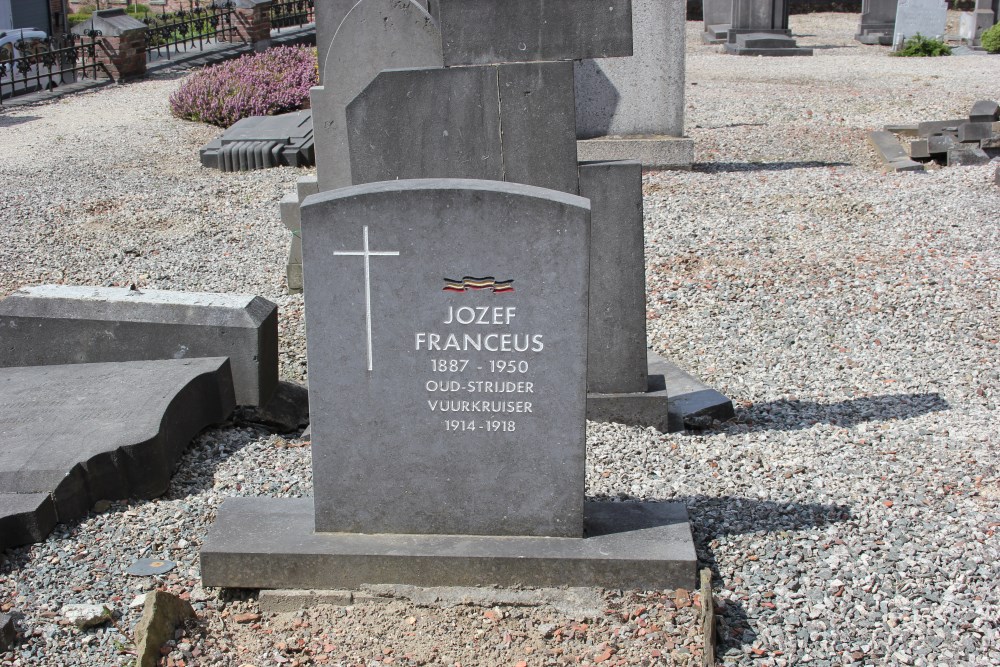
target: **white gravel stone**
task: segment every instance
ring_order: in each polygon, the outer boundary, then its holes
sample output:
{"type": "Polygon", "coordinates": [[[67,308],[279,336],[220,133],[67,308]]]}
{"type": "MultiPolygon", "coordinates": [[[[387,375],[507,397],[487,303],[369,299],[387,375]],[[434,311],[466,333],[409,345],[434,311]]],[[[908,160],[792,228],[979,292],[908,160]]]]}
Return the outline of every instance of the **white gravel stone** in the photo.
{"type": "MultiPolygon", "coordinates": [[[[588,497],[685,501],[690,511],[699,558],[715,571],[721,661],[740,665],[999,665],[1000,459],[1000,188],[991,182],[995,166],[947,168],[925,174],[881,174],[864,134],[884,124],[962,117],[977,99],[997,99],[997,57],[890,58],[887,49],[854,43],[857,14],[794,15],[790,23],[800,45],[819,47],[812,58],[738,58],[699,43],[701,23],[688,22],[687,128],[696,145],[696,168],[690,172],[652,172],[644,175],[649,345],[734,399],[738,418],[702,431],[668,435],[614,424],[588,424],[588,497]]],[[[219,130],[170,118],[165,100],[180,80],[155,79],[77,96],[52,104],[0,111],[0,211],[0,296],[28,284],[118,285],[260,294],[280,304],[281,372],[285,379],[306,378],[302,299],[283,294],[287,234],[277,216],[277,202],[304,170],[223,173],[198,167],[197,150],[219,130]]],[[[230,425],[203,433],[186,453],[164,498],[120,503],[55,531],[44,543],[11,551],[0,569],[0,603],[17,609],[22,640],[0,665],[129,664],[117,648],[127,641],[114,626],[87,631],[89,642],[54,621],[66,600],[116,601],[123,628],[134,625],[140,611],[126,606],[137,592],[157,587],[188,594],[209,627],[240,631],[223,613],[257,610],[252,596],[200,589],[197,551],[224,496],[302,496],[311,494],[310,447],[253,428],[230,425]],[[122,572],[141,557],[170,558],[179,567],[139,585],[122,572]]],[[[188,664],[273,664],[275,652],[258,631],[246,629],[256,644],[198,632],[176,645],[188,664]],[[241,654],[236,645],[262,648],[241,654]]],[[[458,655],[482,626],[481,612],[440,629],[441,656],[458,655]]],[[[361,636],[335,638],[356,664],[373,659],[379,643],[361,636]]],[[[639,636],[622,629],[616,642],[640,655],[639,636]]]]}

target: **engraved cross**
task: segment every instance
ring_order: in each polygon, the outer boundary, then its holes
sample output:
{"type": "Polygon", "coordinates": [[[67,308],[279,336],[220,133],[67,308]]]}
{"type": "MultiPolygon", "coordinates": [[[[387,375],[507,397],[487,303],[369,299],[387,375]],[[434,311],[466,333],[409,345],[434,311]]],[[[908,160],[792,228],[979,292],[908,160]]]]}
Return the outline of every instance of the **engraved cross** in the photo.
{"type": "Polygon", "coordinates": [[[357,251],[334,251],[333,255],[359,256],[364,258],[365,293],[365,306],[367,337],[367,351],[368,371],[373,371],[372,332],[371,299],[370,256],[399,256],[399,251],[373,251],[369,249],[369,239],[368,226],[363,227],[363,250],[357,251]]]}

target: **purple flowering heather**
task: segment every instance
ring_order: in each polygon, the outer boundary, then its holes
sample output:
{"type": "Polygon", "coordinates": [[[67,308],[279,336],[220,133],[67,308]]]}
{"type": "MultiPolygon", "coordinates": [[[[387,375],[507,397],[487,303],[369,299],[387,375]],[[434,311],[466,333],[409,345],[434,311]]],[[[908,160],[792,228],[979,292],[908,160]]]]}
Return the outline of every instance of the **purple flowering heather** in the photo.
{"type": "Polygon", "coordinates": [[[318,84],[316,49],[307,47],[277,47],[258,54],[253,54],[203,69],[191,75],[169,99],[172,113],[179,118],[228,127],[240,119],[252,116],[271,115],[301,108],[308,103],[310,88],[318,84]]]}

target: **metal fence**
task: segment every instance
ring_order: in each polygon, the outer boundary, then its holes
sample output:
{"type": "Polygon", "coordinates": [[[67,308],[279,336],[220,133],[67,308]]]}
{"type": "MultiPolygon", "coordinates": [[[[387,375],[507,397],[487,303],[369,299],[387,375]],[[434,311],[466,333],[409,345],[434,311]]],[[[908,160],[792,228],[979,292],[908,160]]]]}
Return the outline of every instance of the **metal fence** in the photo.
{"type": "Polygon", "coordinates": [[[104,63],[99,61],[98,55],[100,31],[91,31],[84,35],[67,34],[40,39],[20,40],[13,42],[13,49],[0,49],[0,105],[3,99],[42,90],[51,90],[59,86],[87,78],[109,77],[109,73],[104,63]]]}
{"type": "Polygon", "coordinates": [[[315,22],[314,7],[314,0],[273,0],[270,11],[270,21],[272,30],[279,32],[283,28],[298,27],[315,22]]]}
{"type": "Polygon", "coordinates": [[[170,14],[146,15],[142,20],[147,26],[147,60],[151,61],[193,49],[203,50],[206,45],[222,42],[245,41],[236,30],[234,4],[228,0],[224,2],[214,2],[204,7],[192,2],[188,10],[181,9],[170,14]]]}

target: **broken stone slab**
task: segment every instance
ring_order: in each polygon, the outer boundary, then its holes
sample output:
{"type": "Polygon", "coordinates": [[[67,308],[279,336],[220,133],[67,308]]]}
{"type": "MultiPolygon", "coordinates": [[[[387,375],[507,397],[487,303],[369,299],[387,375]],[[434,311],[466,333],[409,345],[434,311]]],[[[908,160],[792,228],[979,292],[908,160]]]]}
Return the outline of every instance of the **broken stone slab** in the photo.
{"type": "Polygon", "coordinates": [[[312,166],[315,162],[312,110],[304,110],[273,116],[253,116],[239,120],[221,135],[204,146],[200,151],[200,158],[203,166],[229,172],[254,170],[281,166],[302,167],[312,166]]]}
{"type": "Polygon", "coordinates": [[[927,139],[918,139],[909,143],[909,154],[911,159],[916,160],[929,160],[931,157],[929,150],[927,139]]]}
{"type": "Polygon", "coordinates": [[[967,119],[962,119],[937,121],[924,121],[917,124],[917,135],[926,138],[934,135],[946,133],[957,137],[958,127],[967,121],[967,119]]]}
{"type": "Polygon", "coordinates": [[[884,171],[923,171],[923,165],[910,159],[906,150],[892,133],[882,130],[869,133],[869,141],[873,146],[882,163],[884,171]]]}
{"type": "Polygon", "coordinates": [[[309,410],[308,389],[304,386],[292,382],[280,381],[276,390],[266,405],[261,407],[241,407],[237,413],[239,420],[262,424],[283,433],[299,430],[307,425],[309,421],[309,410]]]}
{"type": "Polygon", "coordinates": [[[0,337],[5,343],[0,349],[0,367],[29,366],[206,357],[230,357],[237,402],[242,405],[264,405],[278,384],[278,365],[277,305],[261,297],[246,295],[50,285],[21,288],[0,302],[0,337]]]}
{"type": "Polygon", "coordinates": [[[44,539],[56,523],[83,517],[100,499],[153,498],[166,491],[174,466],[193,437],[207,426],[225,421],[235,406],[229,360],[218,358],[206,358],[0,368],[0,515],[0,550],[44,539]]]}
{"type": "Polygon", "coordinates": [[[16,640],[16,629],[12,615],[6,614],[0,614],[0,651],[5,651],[13,647],[16,640]]]}
{"type": "Polygon", "coordinates": [[[906,136],[918,136],[918,124],[888,124],[883,127],[883,130],[899,135],[906,136]]]}
{"type": "Polygon", "coordinates": [[[957,144],[956,138],[950,135],[932,135],[927,138],[927,146],[929,154],[934,158],[941,159],[945,159],[948,151],[957,144]]]}
{"type": "Polygon", "coordinates": [[[979,123],[977,122],[990,123],[1000,121],[1000,106],[996,101],[988,100],[981,100],[974,103],[970,111],[969,118],[970,122],[979,123]]]}
{"type": "Polygon", "coordinates": [[[958,128],[958,141],[962,143],[978,143],[984,139],[989,139],[992,135],[992,122],[967,122],[962,124],[958,128]]]}
{"type": "Polygon", "coordinates": [[[276,590],[261,590],[258,599],[258,604],[261,611],[267,613],[285,613],[322,606],[349,606],[355,603],[354,591],[346,590],[310,590],[278,589],[276,590]]]}
{"type": "Polygon", "coordinates": [[[155,667],[160,657],[160,647],[167,641],[173,638],[175,629],[185,621],[197,618],[194,610],[189,602],[164,591],[153,591],[146,594],[142,615],[134,628],[134,636],[138,667],[155,667]]]}
{"type": "Polygon", "coordinates": [[[947,166],[976,166],[986,164],[990,162],[990,157],[978,146],[970,144],[957,145],[947,151],[947,166]]]}
{"type": "Polygon", "coordinates": [[[459,606],[498,607],[549,607],[569,617],[596,617],[602,615],[605,605],[598,589],[583,587],[517,589],[458,586],[444,586],[424,587],[396,584],[363,585],[361,589],[373,598],[382,600],[401,599],[408,600],[420,606],[444,608],[459,606]]]}
{"type": "Polygon", "coordinates": [[[100,625],[112,620],[112,612],[110,608],[105,605],[89,604],[67,604],[62,607],[60,611],[60,615],[79,629],[83,629],[100,625]]]}

